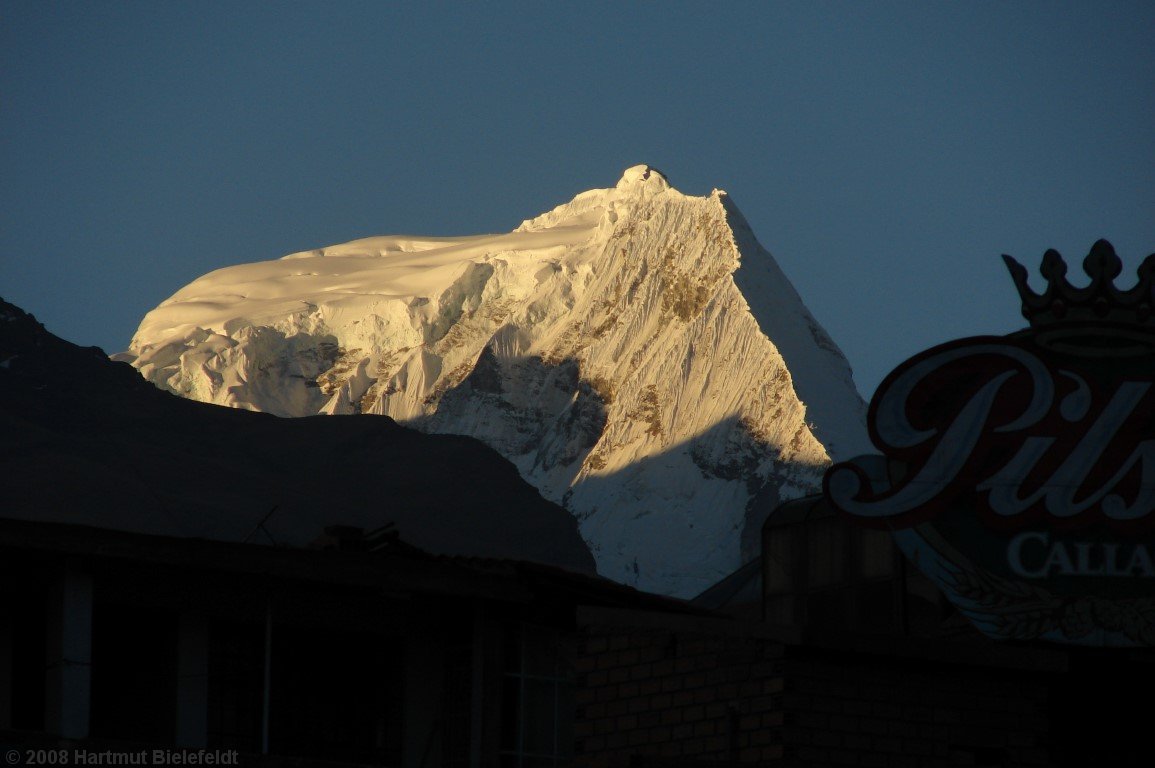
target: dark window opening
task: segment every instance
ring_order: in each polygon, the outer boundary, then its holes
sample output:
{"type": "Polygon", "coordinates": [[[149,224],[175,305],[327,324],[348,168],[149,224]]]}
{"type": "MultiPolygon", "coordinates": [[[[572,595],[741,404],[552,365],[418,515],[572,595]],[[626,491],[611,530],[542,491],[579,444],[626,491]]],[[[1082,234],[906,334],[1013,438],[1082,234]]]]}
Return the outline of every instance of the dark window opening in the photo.
{"type": "Polygon", "coordinates": [[[256,753],[260,751],[264,656],[264,634],[262,624],[238,624],[219,621],[211,623],[209,632],[208,693],[208,745],[217,749],[235,749],[243,752],[256,753]]]}
{"type": "Polygon", "coordinates": [[[466,642],[450,645],[447,652],[444,685],[444,700],[442,722],[442,754],[444,768],[465,768],[470,764],[472,687],[472,646],[466,642]]]}
{"type": "Polygon", "coordinates": [[[573,741],[574,691],[570,661],[558,632],[534,625],[522,624],[511,628],[505,638],[503,662],[500,741],[500,765],[504,768],[540,768],[562,765],[571,755],[573,741]]]}
{"type": "Polygon", "coordinates": [[[274,626],[272,645],[272,675],[270,753],[397,766],[401,760],[403,681],[402,649],[397,641],[367,633],[274,626]]]}
{"type": "Polygon", "coordinates": [[[173,743],[176,712],[176,619],[167,612],[101,600],[98,595],[93,607],[92,644],[91,733],[95,737],[167,744],[173,743]]]}
{"type": "Polygon", "coordinates": [[[0,677],[7,685],[0,685],[0,695],[8,698],[0,704],[0,712],[7,713],[6,722],[0,719],[0,726],[29,731],[41,731],[45,729],[46,603],[47,598],[44,591],[7,590],[0,593],[0,603],[4,609],[4,615],[0,617],[0,631],[6,636],[8,652],[0,661],[6,669],[0,671],[0,677]]]}

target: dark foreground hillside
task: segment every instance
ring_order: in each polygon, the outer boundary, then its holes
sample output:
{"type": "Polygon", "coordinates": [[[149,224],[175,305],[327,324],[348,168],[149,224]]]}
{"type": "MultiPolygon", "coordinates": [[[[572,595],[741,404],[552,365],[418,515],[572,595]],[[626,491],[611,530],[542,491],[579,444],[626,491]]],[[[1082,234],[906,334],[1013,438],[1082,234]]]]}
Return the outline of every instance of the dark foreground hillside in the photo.
{"type": "Polygon", "coordinates": [[[385,416],[345,416],[284,419],[184,400],[155,389],[126,364],[110,361],[99,348],[81,348],[49,334],[32,316],[0,299],[0,476],[4,477],[0,513],[9,518],[80,524],[144,533],[290,546],[305,546],[335,524],[374,529],[392,525],[403,540],[436,554],[520,558],[592,573],[593,560],[567,511],[541,498],[506,460],[473,438],[427,435],[401,427],[385,416]]]}

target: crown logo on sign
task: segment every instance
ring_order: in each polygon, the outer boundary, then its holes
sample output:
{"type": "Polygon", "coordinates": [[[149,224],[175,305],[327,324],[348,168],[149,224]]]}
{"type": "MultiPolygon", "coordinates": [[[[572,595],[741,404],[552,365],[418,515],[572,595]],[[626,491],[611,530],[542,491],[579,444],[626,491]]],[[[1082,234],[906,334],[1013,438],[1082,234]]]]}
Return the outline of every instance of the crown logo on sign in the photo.
{"type": "Polygon", "coordinates": [[[1094,243],[1082,266],[1091,283],[1081,288],[1073,286],[1066,278],[1067,266],[1060,254],[1052,248],[1046,251],[1039,271],[1047,281],[1047,288],[1041,293],[1035,293],[1028,285],[1028,270],[1007,254],[1003,257],[1022,300],[1022,313],[1034,329],[1058,323],[1121,323],[1142,326],[1155,331],[1155,316],[1152,311],[1155,298],[1152,291],[1155,286],[1155,254],[1149,255],[1137,269],[1138,281],[1132,289],[1122,290],[1115,287],[1114,280],[1122,271],[1122,262],[1109,242],[1102,239],[1094,243]]]}

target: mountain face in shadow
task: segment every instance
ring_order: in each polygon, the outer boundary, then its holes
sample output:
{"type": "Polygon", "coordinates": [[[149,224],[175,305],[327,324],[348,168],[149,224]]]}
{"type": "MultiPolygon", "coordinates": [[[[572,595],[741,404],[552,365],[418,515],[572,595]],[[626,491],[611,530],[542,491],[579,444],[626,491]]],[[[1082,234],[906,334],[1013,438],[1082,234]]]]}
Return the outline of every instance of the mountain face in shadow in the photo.
{"type": "Polygon", "coordinates": [[[593,573],[593,561],[569,512],[545,500],[519,476],[515,467],[477,440],[459,436],[421,434],[380,415],[288,419],[181,399],[156,388],[125,363],[111,362],[99,348],[81,348],[49,334],[31,315],[0,299],[0,476],[4,476],[2,507],[4,517],[71,523],[146,533],[294,546],[309,545],[331,524],[375,529],[392,523],[403,540],[435,554],[526,559],[593,573]]]}
{"type": "Polygon", "coordinates": [[[797,489],[818,484],[826,466],[804,462],[756,439],[737,418],[722,421],[700,434],[622,468],[590,474],[572,492],[572,503],[590,511],[582,521],[583,533],[592,529],[595,553],[600,562],[622,562],[622,572],[601,571],[602,575],[620,581],[635,580],[643,583],[652,578],[647,570],[668,571],[678,567],[683,570],[682,591],[699,594],[760,554],[762,524],[781,499],[797,495],[797,489]],[[691,514],[677,503],[691,488],[708,488],[709,496],[702,500],[708,514],[691,514]],[[715,554],[734,539],[742,542],[739,557],[729,561],[719,559],[715,554]]]}

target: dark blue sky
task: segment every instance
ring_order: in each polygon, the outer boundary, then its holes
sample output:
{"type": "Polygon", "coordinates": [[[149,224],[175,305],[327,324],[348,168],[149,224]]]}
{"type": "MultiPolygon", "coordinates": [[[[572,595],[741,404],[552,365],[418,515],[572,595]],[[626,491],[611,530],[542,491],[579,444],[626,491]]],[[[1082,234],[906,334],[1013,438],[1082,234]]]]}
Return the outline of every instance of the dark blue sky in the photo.
{"type": "Polygon", "coordinates": [[[1076,265],[1096,238],[1110,238],[1127,264],[1127,286],[1140,259],[1155,250],[1155,9],[1152,3],[522,3],[16,2],[0,0],[0,295],[32,312],[55,333],[78,343],[122,351],[143,314],[193,278],[213,269],[378,233],[465,234],[506,230],[588,188],[613,185],[627,165],[652,163],[686,194],[725,188],[852,363],[865,396],[895,364],[924,347],[959,336],[1019,328],[1018,298],[998,256],[1009,252],[1035,269],[1045,248],[1055,247],[1076,265]]]}

